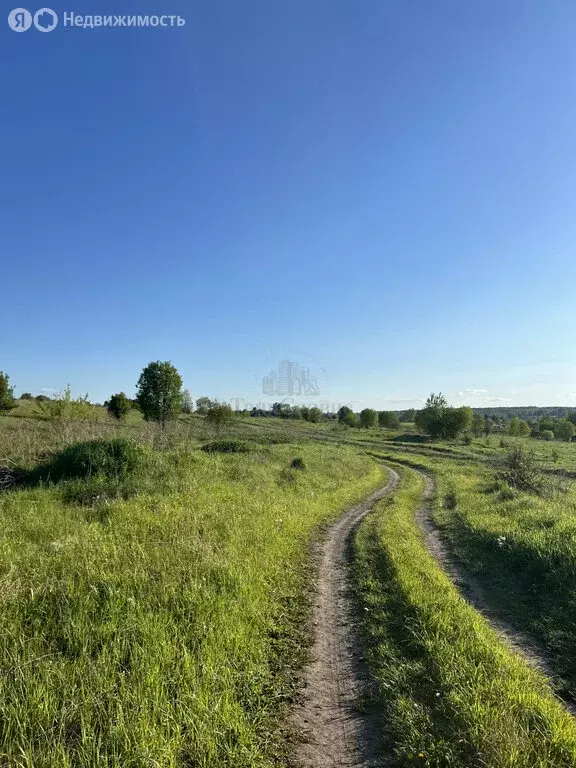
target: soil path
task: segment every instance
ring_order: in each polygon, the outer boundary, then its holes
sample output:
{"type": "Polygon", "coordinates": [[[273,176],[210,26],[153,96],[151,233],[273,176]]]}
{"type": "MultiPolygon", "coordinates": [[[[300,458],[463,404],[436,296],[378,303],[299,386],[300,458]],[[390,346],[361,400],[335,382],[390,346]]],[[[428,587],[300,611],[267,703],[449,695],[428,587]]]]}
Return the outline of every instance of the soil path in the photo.
{"type": "Polygon", "coordinates": [[[319,562],[317,589],[313,616],[315,637],[311,661],[304,670],[305,688],[303,700],[294,713],[294,725],[302,738],[295,751],[295,759],[298,765],[308,768],[371,768],[377,765],[380,727],[373,716],[362,714],[359,708],[366,690],[367,672],[362,657],[356,627],[357,622],[356,607],[352,592],[350,568],[350,545],[353,532],[377,500],[394,491],[400,476],[393,470],[388,468],[389,478],[387,485],[374,493],[359,505],[346,512],[332,527],[317,554],[319,562]]]}
{"type": "MultiPolygon", "coordinates": [[[[440,532],[432,518],[432,502],[435,491],[435,485],[432,476],[412,465],[407,464],[424,479],[424,490],[421,504],[416,511],[416,520],[423,533],[426,545],[429,551],[465,599],[488,620],[506,644],[525,658],[528,663],[546,676],[551,682],[553,688],[562,690],[562,685],[555,674],[542,649],[529,637],[498,615],[486,599],[484,590],[481,584],[449,550],[440,532]]],[[[572,715],[576,717],[576,698],[564,690],[559,695],[572,715]]]]}

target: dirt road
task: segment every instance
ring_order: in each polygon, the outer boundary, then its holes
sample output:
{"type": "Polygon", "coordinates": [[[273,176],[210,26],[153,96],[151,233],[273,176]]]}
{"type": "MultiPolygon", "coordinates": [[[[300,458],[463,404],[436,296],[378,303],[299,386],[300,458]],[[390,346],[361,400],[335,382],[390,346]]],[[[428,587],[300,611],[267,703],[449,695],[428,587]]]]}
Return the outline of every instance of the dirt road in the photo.
{"type": "Polygon", "coordinates": [[[294,714],[294,723],[302,738],[294,754],[297,763],[307,768],[371,768],[377,764],[379,728],[373,717],[361,714],[359,707],[366,689],[367,671],[363,663],[356,627],[357,620],[356,607],[353,599],[350,571],[350,545],[353,532],[377,500],[394,491],[399,479],[398,474],[389,468],[389,480],[387,485],[374,493],[359,505],[346,512],[330,530],[318,553],[319,561],[317,592],[314,608],[314,623],[315,639],[312,651],[312,661],[305,669],[305,688],[303,701],[294,714]]]}

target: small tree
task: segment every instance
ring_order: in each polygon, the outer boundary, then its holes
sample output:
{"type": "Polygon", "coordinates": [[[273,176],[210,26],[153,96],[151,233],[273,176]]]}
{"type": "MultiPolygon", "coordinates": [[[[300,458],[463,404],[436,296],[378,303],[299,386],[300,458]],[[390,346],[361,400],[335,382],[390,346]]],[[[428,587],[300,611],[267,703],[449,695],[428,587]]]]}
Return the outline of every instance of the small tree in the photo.
{"type": "Polygon", "coordinates": [[[366,408],[361,411],[359,415],[360,421],[360,426],[364,428],[368,428],[375,427],[378,422],[378,414],[374,409],[366,408]]]}
{"type": "Polygon", "coordinates": [[[197,413],[204,415],[207,414],[212,404],[212,400],[205,396],[196,399],[196,407],[197,413]]]}
{"type": "Polygon", "coordinates": [[[165,362],[155,361],[145,367],[140,375],[137,387],[137,400],[146,421],[158,421],[165,429],[166,422],[174,418],[180,412],[182,379],[176,368],[169,361],[165,362]]]}
{"type": "Polygon", "coordinates": [[[526,437],[530,435],[530,427],[528,423],[515,416],[511,420],[508,426],[508,435],[515,437],[526,437]]]}
{"type": "Polygon", "coordinates": [[[323,420],[323,414],[320,408],[316,407],[312,407],[308,409],[308,421],[313,423],[317,423],[323,420]]]}
{"type": "Polygon", "coordinates": [[[23,400],[32,400],[34,399],[32,394],[27,392],[20,394],[20,399],[23,400]]]}
{"type": "Polygon", "coordinates": [[[342,405],[339,409],[337,413],[339,423],[347,423],[346,420],[348,416],[352,413],[352,409],[346,405],[342,405]]]}
{"type": "Polygon", "coordinates": [[[471,427],[473,420],[473,410],[467,407],[455,408],[448,407],[446,399],[441,393],[437,395],[433,394],[427,399],[425,408],[417,412],[415,419],[416,426],[434,438],[454,438],[471,427]]]}
{"type": "Polygon", "coordinates": [[[112,395],[110,399],[106,404],[106,408],[109,414],[118,420],[122,419],[131,409],[131,403],[123,391],[112,395]]]}
{"type": "Polygon", "coordinates": [[[533,451],[527,451],[519,444],[511,449],[504,457],[497,468],[496,479],[503,480],[511,486],[520,490],[537,494],[542,494],[545,489],[545,479],[540,465],[533,451]]]}
{"type": "Polygon", "coordinates": [[[188,389],[184,389],[182,393],[181,402],[181,409],[182,413],[187,414],[192,414],[194,410],[194,402],[188,389]]]}
{"type": "Polygon", "coordinates": [[[14,392],[14,388],[9,385],[9,376],[0,370],[0,411],[8,411],[15,407],[14,392]]]}
{"type": "Polygon", "coordinates": [[[207,422],[217,427],[221,427],[230,424],[234,418],[234,412],[230,405],[213,401],[206,415],[207,422]]]}
{"type": "Polygon", "coordinates": [[[576,433],[576,429],[573,423],[565,418],[557,421],[555,425],[554,434],[557,439],[568,442],[573,438],[576,433]]]}
{"type": "Polygon", "coordinates": [[[344,424],[349,427],[359,427],[359,419],[358,415],[351,410],[345,417],[343,421],[344,424]]]}
{"type": "Polygon", "coordinates": [[[555,436],[554,437],[554,432],[551,430],[543,430],[539,433],[541,438],[542,439],[546,441],[553,441],[555,436]]]}
{"type": "Polygon", "coordinates": [[[391,429],[397,429],[399,426],[399,419],[396,413],[392,411],[380,411],[378,414],[378,423],[380,427],[391,429]]]}
{"type": "Polygon", "coordinates": [[[472,426],[472,431],[475,437],[480,437],[484,433],[485,429],[485,419],[483,415],[476,413],[478,414],[474,414],[472,426]]]}

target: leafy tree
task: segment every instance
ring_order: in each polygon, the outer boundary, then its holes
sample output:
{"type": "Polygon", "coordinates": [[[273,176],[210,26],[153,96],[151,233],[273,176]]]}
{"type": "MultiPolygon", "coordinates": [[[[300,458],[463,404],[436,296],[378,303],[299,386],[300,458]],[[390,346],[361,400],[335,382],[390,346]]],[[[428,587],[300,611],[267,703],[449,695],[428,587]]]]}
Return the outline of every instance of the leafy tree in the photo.
{"type": "Polygon", "coordinates": [[[308,410],[308,418],[307,420],[313,423],[317,423],[323,420],[323,414],[320,408],[316,407],[313,407],[308,410]]]}
{"type": "Polygon", "coordinates": [[[542,430],[539,434],[542,439],[546,441],[553,441],[554,439],[554,432],[551,430],[542,430]]]}
{"type": "Polygon", "coordinates": [[[275,417],[285,418],[289,418],[291,412],[291,408],[290,404],[283,402],[275,402],[272,406],[272,415],[275,417]]]}
{"type": "Polygon", "coordinates": [[[15,407],[14,392],[14,388],[9,385],[9,376],[0,370],[0,411],[8,411],[15,407]]]}
{"type": "Polygon", "coordinates": [[[21,394],[20,397],[21,400],[33,400],[34,398],[32,394],[27,392],[21,394]]]}
{"type": "Polygon", "coordinates": [[[380,427],[391,429],[397,429],[399,426],[399,420],[398,416],[395,412],[391,411],[380,411],[378,414],[378,423],[380,427]]]}
{"type": "Polygon", "coordinates": [[[360,426],[364,428],[370,428],[376,426],[378,422],[378,413],[374,409],[366,408],[361,411],[359,415],[360,422],[360,426]]]}
{"type": "Polygon", "coordinates": [[[508,428],[508,435],[515,437],[526,437],[530,435],[530,428],[527,422],[520,419],[519,417],[515,416],[510,421],[508,428]]]}
{"type": "Polygon", "coordinates": [[[432,392],[426,401],[425,408],[432,408],[443,409],[448,407],[448,403],[446,397],[441,393],[436,394],[432,392]]]}
{"type": "Polygon", "coordinates": [[[212,404],[211,399],[205,396],[196,399],[196,409],[198,413],[203,415],[207,414],[212,404]]]}
{"type": "Polygon", "coordinates": [[[181,409],[182,413],[187,414],[193,413],[194,409],[194,402],[188,389],[184,389],[182,393],[181,400],[181,409]]]}
{"type": "Polygon", "coordinates": [[[576,428],[572,422],[565,418],[557,421],[555,425],[554,434],[557,439],[568,442],[573,438],[576,433],[576,428]]]}
{"type": "Polygon", "coordinates": [[[484,436],[488,436],[493,432],[494,428],[494,421],[488,417],[486,416],[484,419],[484,436]]]}
{"type": "Polygon", "coordinates": [[[146,421],[158,421],[164,429],[167,421],[176,417],[181,408],[181,397],[182,379],[176,368],[168,361],[164,362],[156,361],[148,364],[143,370],[139,378],[137,389],[137,399],[146,421]]]}
{"type": "Polygon", "coordinates": [[[416,414],[416,410],[413,408],[400,412],[399,416],[400,422],[410,423],[414,423],[415,418],[416,414]]]}
{"type": "Polygon", "coordinates": [[[346,420],[349,414],[353,413],[351,408],[343,404],[339,409],[337,413],[339,423],[347,423],[346,420]]]}
{"type": "Polygon", "coordinates": [[[106,408],[109,414],[118,420],[122,419],[131,409],[131,403],[123,391],[112,395],[110,399],[106,404],[106,408]]]}
{"type": "Polygon", "coordinates": [[[473,410],[467,407],[455,408],[448,407],[446,399],[441,393],[437,395],[433,394],[427,399],[425,408],[417,412],[415,419],[416,426],[434,438],[455,438],[462,432],[470,428],[473,422],[473,410]]]}
{"type": "Polygon", "coordinates": [[[206,417],[207,421],[214,426],[221,427],[231,423],[234,418],[234,412],[229,404],[212,401],[206,417]]]}
{"type": "Polygon", "coordinates": [[[546,431],[554,431],[555,423],[554,419],[547,417],[542,417],[538,422],[538,428],[540,432],[546,431]]]}
{"type": "Polygon", "coordinates": [[[357,414],[350,410],[350,412],[345,415],[343,422],[346,426],[351,427],[359,427],[359,419],[357,414]]]}
{"type": "Polygon", "coordinates": [[[475,437],[480,437],[484,433],[485,429],[485,418],[480,414],[476,413],[473,418],[472,431],[475,437]]]}
{"type": "Polygon", "coordinates": [[[461,433],[471,428],[473,421],[473,412],[471,408],[467,407],[462,407],[458,408],[445,408],[443,416],[443,436],[449,439],[455,439],[461,433]]]}
{"type": "Polygon", "coordinates": [[[568,420],[576,426],[576,411],[573,411],[567,416],[568,420]]]}

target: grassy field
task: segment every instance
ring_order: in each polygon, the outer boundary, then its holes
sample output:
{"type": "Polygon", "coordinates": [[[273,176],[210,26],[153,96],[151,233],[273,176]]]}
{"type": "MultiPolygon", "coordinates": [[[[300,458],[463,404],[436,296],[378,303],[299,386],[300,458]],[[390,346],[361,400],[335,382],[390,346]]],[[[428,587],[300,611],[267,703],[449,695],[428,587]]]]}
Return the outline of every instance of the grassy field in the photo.
{"type": "Polygon", "coordinates": [[[402,468],[402,486],[394,498],[382,504],[360,529],[356,539],[356,576],[365,614],[365,632],[368,660],[376,680],[375,703],[382,712],[387,749],[392,752],[400,765],[517,767],[574,766],[576,762],[576,725],[552,694],[543,678],[503,646],[490,626],[460,596],[426,550],[414,519],[414,509],[421,501],[422,479],[409,469],[402,468]]]}
{"type": "Polygon", "coordinates": [[[464,441],[430,442],[405,425],[398,431],[346,429],[333,422],[318,423],[244,418],[217,430],[198,415],[184,417],[163,432],[135,417],[120,425],[102,414],[90,421],[55,420],[22,411],[0,419],[0,465],[18,482],[0,494],[0,703],[0,765],[34,768],[112,767],[273,766],[289,765],[290,735],[287,715],[297,693],[298,671],[307,655],[311,575],[308,555],[310,542],[344,509],[383,481],[382,460],[396,466],[402,474],[399,490],[364,521],[356,536],[354,562],[366,655],[375,680],[371,705],[381,714],[388,764],[468,768],[576,767],[576,726],[544,678],[504,645],[485,619],[467,604],[428,553],[414,517],[422,493],[422,477],[398,461],[426,467],[435,479],[434,517],[453,552],[481,582],[494,609],[541,644],[559,678],[561,691],[575,690],[576,496],[569,475],[576,467],[576,445],[493,437],[464,441]],[[533,448],[549,485],[546,494],[525,493],[495,482],[495,468],[513,444],[533,448]],[[80,441],[103,441],[107,447],[127,438],[135,450],[102,469],[69,470],[82,452],[73,447],[80,441]],[[568,474],[558,483],[553,472],[568,474]]]}
{"type": "Polygon", "coordinates": [[[283,758],[285,747],[284,715],[294,693],[295,669],[301,664],[306,645],[303,624],[308,598],[307,547],[318,528],[372,489],[383,477],[375,461],[352,450],[325,446],[252,444],[251,452],[231,455],[209,454],[188,448],[151,451],[139,471],[126,478],[92,478],[9,491],[0,497],[0,593],[2,601],[0,650],[2,725],[0,733],[0,762],[8,766],[235,766],[270,766],[283,758]],[[302,457],[305,469],[291,469],[293,458],[302,457]]]}

